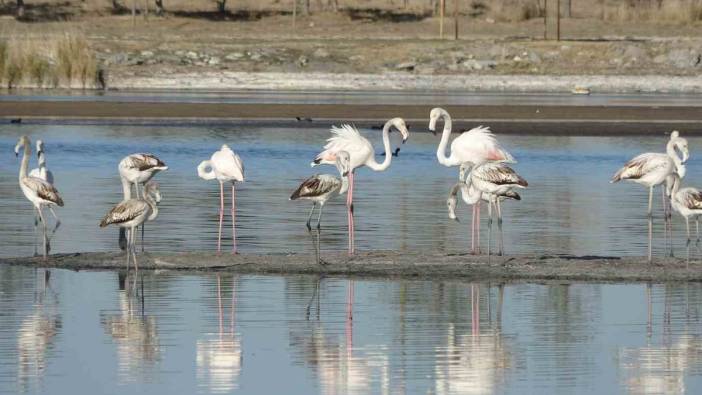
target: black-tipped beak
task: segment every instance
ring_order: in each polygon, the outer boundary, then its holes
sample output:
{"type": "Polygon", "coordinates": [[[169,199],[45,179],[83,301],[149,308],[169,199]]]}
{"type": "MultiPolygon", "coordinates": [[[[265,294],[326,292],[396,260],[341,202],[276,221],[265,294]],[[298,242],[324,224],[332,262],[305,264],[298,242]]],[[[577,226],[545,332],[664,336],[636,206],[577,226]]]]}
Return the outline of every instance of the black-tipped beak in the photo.
{"type": "Polygon", "coordinates": [[[430,131],[435,137],[437,134],[436,130],[430,130],[430,131]]]}
{"type": "Polygon", "coordinates": [[[19,155],[19,153],[17,152],[15,152],[15,156],[18,157],[19,155]]]}
{"type": "Polygon", "coordinates": [[[404,138],[402,141],[402,144],[405,144],[408,138],[404,138]]]}
{"type": "Polygon", "coordinates": [[[458,217],[457,217],[453,219],[455,220],[454,221],[461,223],[460,222],[460,221],[458,217]]]}
{"type": "Polygon", "coordinates": [[[341,175],[345,177],[349,175],[347,174],[350,172],[346,171],[341,175]]]}

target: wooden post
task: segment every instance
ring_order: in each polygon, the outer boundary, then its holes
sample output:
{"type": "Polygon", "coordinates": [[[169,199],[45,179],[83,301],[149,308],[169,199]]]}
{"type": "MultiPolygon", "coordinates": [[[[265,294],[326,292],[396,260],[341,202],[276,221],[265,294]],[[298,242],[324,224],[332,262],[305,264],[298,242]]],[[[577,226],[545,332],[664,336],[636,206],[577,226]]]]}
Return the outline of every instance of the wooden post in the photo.
{"type": "Polygon", "coordinates": [[[292,0],[293,5],[292,14],[292,30],[295,31],[296,27],[296,17],[297,1],[299,0],[292,0]]]}
{"type": "Polygon", "coordinates": [[[440,39],[443,39],[443,31],[445,8],[445,0],[440,0],[440,39]]]}
{"type": "Polygon", "coordinates": [[[556,0],[556,41],[561,41],[561,0],[556,0]]]}
{"type": "Polygon", "coordinates": [[[133,25],[135,28],[136,24],[136,0],[132,0],[132,19],[133,25]]]}
{"type": "Polygon", "coordinates": [[[459,1],[460,0],[454,0],[454,28],[455,26],[454,33],[454,39],[458,41],[459,31],[459,30],[458,7],[459,1]]]}
{"type": "Polygon", "coordinates": [[[548,0],[544,0],[544,40],[547,40],[548,38],[548,0]]]}

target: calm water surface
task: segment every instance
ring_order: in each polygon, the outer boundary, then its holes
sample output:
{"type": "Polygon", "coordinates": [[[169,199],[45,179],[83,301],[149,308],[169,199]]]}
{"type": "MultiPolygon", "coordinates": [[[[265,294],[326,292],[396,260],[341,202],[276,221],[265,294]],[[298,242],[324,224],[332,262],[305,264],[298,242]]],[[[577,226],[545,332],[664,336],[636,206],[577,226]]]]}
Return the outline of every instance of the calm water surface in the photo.
{"type": "Polygon", "coordinates": [[[700,393],[702,389],[702,332],[699,307],[702,300],[701,284],[656,285],[636,284],[498,284],[431,281],[357,281],[335,278],[234,276],[230,274],[189,275],[148,273],[135,279],[111,272],[76,272],[0,266],[0,393],[70,394],[75,392],[101,394],[238,393],[338,394],[342,393],[409,394],[533,393],[700,393]]]}
{"type": "MultiPolygon", "coordinates": [[[[701,284],[498,284],[437,281],[364,281],[336,278],[149,273],[134,277],[111,272],[76,272],[0,266],[0,393],[72,394],[77,391],[96,394],[247,393],[374,393],[391,394],[530,393],[698,393],[702,390],[702,331],[699,314],[701,284]]],[[[98,229],[99,218],[122,197],[116,167],[123,155],[147,150],[158,154],[171,168],[157,177],[164,195],[159,218],[147,227],[147,248],[158,252],[215,248],[219,185],[196,178],[195,166],[227,141],[245,161],[247,181],[238,187],[238,242],[242,253],[308,252],[313,248],[303,224],[310,205],[286,200],[300,180],[315,172],[335,172],[332,168],[310,169],[308,164],[328,136],[327,130],[244,126],[222,128],[0,125],[0,256],[26,256],[33,252],[32,209],[17,187],[18,164],[11,151],[20,133],[45,139],[48,164],[67,205],[57,211],[64,223],[53,240],[53,252],[116,250],[116,229],[98,229]]],[[[636,185],[610,185],[607,180],[624,161],[642,151],[662,151],[667,138],[522,137],[502,135],[500,139],[520,161],[515,167],[531,184],[522,201],[505,204],[506,247],[509,253],[544,254],[644,255],[646,246],[645,191],[636,185]]],[[[376,174],[366,169],[357,172],[356,207],[357,248],[458,252],[468,248],[469,209],[460,205],[461,224],[447,220],[445,197],[458,172],[439,166],[434,155],[439,137],[414,132],[388,171],[376,174]]],[[[339,198],[327,206],[321,245],[326,251],[346,248],[344,200],[339,198]]],[[[702,140],[691,137],[687,183],[702,186],[701,167],[695,153],[702,140]]],[[[365,132],[380,147],[378,130],[365,132]]],[[[681,236],[681,221],[676,218],[676,235],[681,236]]]]}

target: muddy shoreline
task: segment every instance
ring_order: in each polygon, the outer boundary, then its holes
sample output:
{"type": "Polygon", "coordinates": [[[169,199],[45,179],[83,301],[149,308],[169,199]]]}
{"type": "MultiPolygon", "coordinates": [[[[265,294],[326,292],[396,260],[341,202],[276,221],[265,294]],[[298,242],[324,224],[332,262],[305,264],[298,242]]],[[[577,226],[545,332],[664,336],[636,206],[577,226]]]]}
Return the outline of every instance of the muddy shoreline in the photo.
{"type": "MultiPolygon", "coordinates": [[[[645,258],[632,257],[554,256],[556,255],[493,257],[479,256],[452,254],[427,254],[408,252],[377,251],[360,253],[351,258],[340,252],[325,253],[323,257],[327,263],[323,265],[317,264],[313,256],[304,254],[245,254],[233,256],[228,254],[219,255],[208,252],[168,253],[147,253],[138,257],[140,270],[199,272],[221,271],[245,274],[310,274],[361,277],[437,279],[456,278],[472,280],[535,281],[559,280],[570,281],[624,282],[653,281],[657,282],[678,281],[702,282],[702,262],[691,261],[688,268],[685,260],[677,258],[656,259],[653,264],[648,264],[645,258]]],[[[89,253],[59,254],[51,256],[46,261],[39,257],[9,258],[0,259],[0,265],[14,265],[32,267],[61,268],[71,270],[125,270],[125,254],[117,253],[89,253]]]]}

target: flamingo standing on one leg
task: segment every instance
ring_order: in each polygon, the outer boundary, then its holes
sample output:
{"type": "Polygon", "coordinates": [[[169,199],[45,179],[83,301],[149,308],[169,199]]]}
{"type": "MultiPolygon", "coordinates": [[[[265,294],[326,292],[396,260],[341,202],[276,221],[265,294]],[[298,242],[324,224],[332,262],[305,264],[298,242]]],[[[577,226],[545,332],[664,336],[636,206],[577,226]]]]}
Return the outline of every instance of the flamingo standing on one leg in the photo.
{"type": "Polygon", "coordinates": [[[161,199],[158,183],[151,181],[145,184],[143,192],[143,198],[131,199],[121,202],[115,206],[104,216],[99,225],[102,227],[112,224],[118,225],[120,228],[124,228],[128,230],[127,239],[128,243],[127,250],[127,267],[129,266],[130,254],[133,258],[135,270],[138,269],[136,254],[136,229],[147,221],[153,220],[158,216],[159,210],[157,204],[161,199]]]}
{"type": "Polygon", "coordinates": [[[206,180],[218,179],[220,186],[220,201],[219,224],[217,251],[221,253],[221,245],[222,227],[224,211],[224,182],[231,182],[232,194],[232,207],[231,211],[232,219],[232,226],[233,254],[237,254],[235,216],[236,215],[235,182],[244,182],[244,166],[239,156],[235,153],[224,143],[220,150],[215,152],[212,156],[210,160],[206,160],[200,163],[197,169],[199,177],[206,180]]]}
{"type": "Polygon", "coordinates": [[[310,223],[314,209],[318,203],[320,207],[317,225],[317,229],[320,229],[323,205],[334,196],[344,194],[348,189],[348,175],[350,156],[347,151],[340,151],[337,155],[336,166],[342,178],[327,174],[320,174],[312,176],[303,181],[297,189],[291,194],[290,200],[299,200],[297,199],[311,200],[313,204],[306,223],[308,230],[311,230],[310,223]]]}
{"type": "Polygon", "coordinates": [[[366,166],[375,171],[384,171],[391,165],[392,155],[389,136],[392,127],[396,128],[402,136],[403,143],[408,139],[409,133],[404,120],[400,118],[393,118],[386,122],[382,131],[383,144],[386,156],[382,163],[378,163],[375,159],[375,154],[372,144],[353,126],[344,123],[341,127],[332,126],[331,131],[333,136],[328,139],[323,151],[319,153],[311,165],[315,166],[321,164],[336,164],[337,156],[340,151],[346,151],[350,154],[349,175],[349,187],[347,195],[348,224],[349,236],[349,246],[348,251],[349,255],[353,255],[355,250],[353,209],[353,197],[355,169],[366,166]]]}
{"type": "Polygon", "coordinates": [[[610,181],[611,184],[623,180],[630,180],[645,186],[649,188],[648,211],[648,262],[652,263],[652,210],[653,188],[660,185],[664,189],[663,183],[668,181],[678,167],[685,163],[689,157],[687,140],[679,136],[679,131],[673,131],[666,147],[666,153],[645,153],[637,156],[629,161],[619,170],[615,174],[610,181]],[[677,155],[676,149],[680,150],[683,157],[681,158],[677,155]]]}
{"type": "Polygon", "coordinates": [[[23,155],[19,172],[19,181],[20,187],[25,196],[33,205],[38,214],[43,226],[43,230],[44,248],[43,253],[44,259],[46,259],[50,248],[48,235],[46,221],[42,212],[43,207],[48,207],[56,222],[52,234],[54,234],[60,225],[60,221],[53,209],[54,205],[62,207],[64,204],[56,188],[48,182],[40,178],[30,176],[27,174],[31,149],[31,142],[27,136],[22,136],[15,147],[15,153],[18,157],[20,148],[24,148],[23,155]]]}
{"type": "MultiPolygon", "coordinates": [[[[54,184],[54,177],[52,172],[48,169],[46,165],[46,161],[44,149],[44,144],[42,140],[36,140],[36,146],[38,158],[38,167],[33,169],[29,172],[29,176],[38,178],[43,180],[47,182],[52,185],[54,184]]],[[[34,224],[35,240],[35,248],[34,255],[37,256],[36,243],[36,239],[37,229],[39,221],[39,214],[35,212],[34,224]]]]}
{"type": "MultiPolygon", "coordinates": [[[[148,153],[135,153],[125,157],[118,163],[118,169],[123,187],[124,201],[131,199],[131,185],[134,185],[137,199],[140,198],[139,188],[139,184],[143,185],[159,172],[167,170],[168,166],[155,155],[148,153]]],[[[124,249],[127,243],[125,241],[125,229],[120,228],[119,242],[120,248],[124,249]]],[[[144,250],[144,226],[142,225],[141,239],[142,253],[144,250]]]]}
{"type": "MultiPolygon", "coordinates": [[[[436,135],[436,124],[438,120],[443,119],[444,125],[440,142],[437,151],[437,158],[440,164],[448,167],[459,166],[464,163],[468,163],[475,167],[487,162],[495,162],[516,163],[514,158],[497,140],[488,127],[480,126],[464,132],[452,141],[450,155],[446,157],[446,150],[452,129],[452,120],[449,114],[445,109],[436,107],[430,111],[429,129],[436,135]]],[[[479,224],[480,221],[480,201],[473,206],[473,216],[479,224]]]]}

